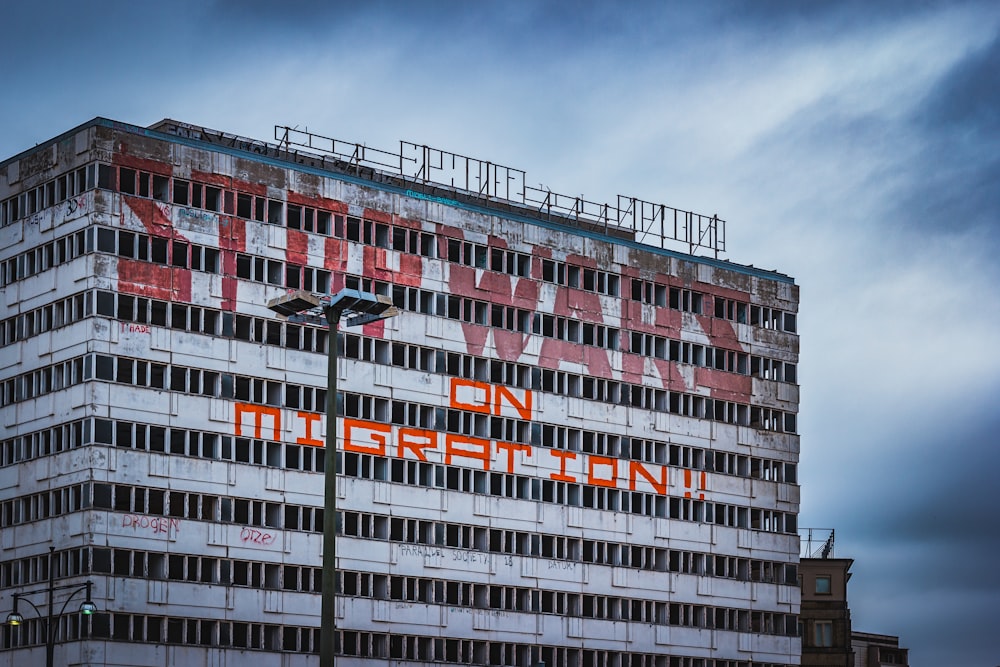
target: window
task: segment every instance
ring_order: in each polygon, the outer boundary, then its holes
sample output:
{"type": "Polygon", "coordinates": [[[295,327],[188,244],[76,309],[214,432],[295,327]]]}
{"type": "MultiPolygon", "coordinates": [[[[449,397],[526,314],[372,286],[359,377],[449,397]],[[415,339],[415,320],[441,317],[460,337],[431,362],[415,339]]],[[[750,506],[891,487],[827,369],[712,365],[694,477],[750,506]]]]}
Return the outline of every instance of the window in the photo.
{"type": "Polygon", "coordinates": [[[831,595],[831,577],[828,575],[818,575],[815,579],[815,594],[820,595],[831,595]]]}
{"type": "Polygon", "coordinates": [[[833,647],[833,625],[832,621],[815,621],[814,626],[814,646],[821,647],[833,647]]]}

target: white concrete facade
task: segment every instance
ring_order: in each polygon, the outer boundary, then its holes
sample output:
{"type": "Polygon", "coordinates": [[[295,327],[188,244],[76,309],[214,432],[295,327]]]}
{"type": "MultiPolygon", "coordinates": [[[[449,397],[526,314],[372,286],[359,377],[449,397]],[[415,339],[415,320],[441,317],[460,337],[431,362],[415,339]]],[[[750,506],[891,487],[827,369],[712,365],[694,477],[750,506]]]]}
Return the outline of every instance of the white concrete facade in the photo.
{"type": "MultiPolygon", "coordinates": [[[[98,614],[85,624],[70,612],[60,622],[57,662],[75,665],[317,665],[327,338],[322,327],[284,322],[265,308],[268,300],[296,288],[333,292],[346,285],[390,295],[403,312],[391,320],[345,331],[339,385],[342,394],[338,638],[343,665],[442,663],[572,667],[757,667],[799,664],[797,562],[797,287],[788,276],[652,247],[463,197],[297,163],[285,156],[98,119],[0,164],[0,282],[3,294],[0,364],[0,614],[7,615],[13,593],[45,590],[52,545],[58,585],[93,581],[98,614]]],[[[0,667],[42,660],[42,625],[24,609],[26,625],[3,629],[0,667]]],[[[44,594],[28,597],[44,611],[44,594]]]]}

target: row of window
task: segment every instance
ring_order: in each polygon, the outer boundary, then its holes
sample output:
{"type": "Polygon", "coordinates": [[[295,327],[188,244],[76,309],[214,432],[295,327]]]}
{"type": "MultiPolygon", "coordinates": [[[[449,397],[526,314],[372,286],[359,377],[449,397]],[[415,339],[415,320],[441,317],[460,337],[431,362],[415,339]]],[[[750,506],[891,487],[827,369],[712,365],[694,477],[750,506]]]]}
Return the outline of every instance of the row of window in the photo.
{"type": "MultiPolygon", "coordinates": [[[[25,218],[80,194],[97,186],[98,164],[90,164],[69,171],[53,179],[0,202],[0,226],[6,226],[20,219],[25,218]]],[[[101,165],[102,175],[107,168],[101,165]]]]}
{"type": "Polygon", "coordinates": [[[88,291],[61,298],[44,306],[10,317],[0,321],[0,347],[4,346],[71,324],[93,314],[93,292],[88,291]]]}
{"type": "Polygon", "coordinates": [[[588,563],[650,571],[700,575],[749,581],[795,585],[798,568],[792,564],[663,548],[525,531],[517,531],[438,521],[399,518],[370,513],[345,511],[339,514],[338,527],[340,534],[363,538],[495,553],[547,558],[553,560],[588,563]]]}
{"type": "Polygon", "coordinates": [[[315,447],[260,441],[208,432],[100,419],[83,419],[0,441],[0,466],[8,466],[94,443],[111,445],[148,451],[308,471],[323,472],[323,451],[315,447]]]}
{"type": "Polygon", "coordinates": [[[303,266],[272,259],[240,253],[236,255],[236,276],[242,279],[274,285],[284,286],[290,289],[301,289],[313,292],[321,292],[326,293],[330,291],[331,275],[329,271],[308,266],[303,266]]]}
{"type": "MultiPolygon", "coordinates": [[[[166,378],[167,366],[128,358],[97,355],[95,378],[106,380],[218,397],[312,411],[322,411],[326,400],[326,389],[243,376],[237,376],[174,365],[169,367],[169,385],[166,378]]],[[[539,445],[545,445],[546,425],[536,422],[345,392],[340,395],[345,416],[501,440],[539,445]]],[[[619,385],[632,388],[632,406],[663,412],[744,425],[775,431],[794,429],[794,415],[705,397],[627,385],[619,385]]],[[[561,440],[554,431],[550,441],[558,448],[561,440]]],[[[575,442],[567,436],[565,449],[571,449],[575,442]]],[[[566,428],[566,433],[578,431],[566,428]]]]}
{"type": "MultiPolygon", "coordinates": [[[[768,634],[795,634],[796,618],[785,614],[611,596],[561,592],[531,587],[505,586],[346,570],[338,571],[338,595],[404,602],[412,602],[512,612],[536,613],[768,634]]],[[[94,547],[93,551],[92,572],[123,577],[133,577],[314,593],[322,591],[322,568],[203,556],[94,547]]]]}
{"type": "MultiPolygon", "coordinates": [[[[325,390],[296,384],[182,366],[98,354],[87,355],[18,375],[0,383],[0,406],[27,400],[92,379],[219,398],[234,398],[242,401],[317,411],[325,405],[325,390]]],[[[639,397],[638,407],[669,413],[744,425],[769,431],[795,432],[795,414],[693,395],[628,385],[623,383],[622,387],[642,390],[632,392],[632,406],[639,397]]],[[[393,407],[389,399],[366,397],[357,404],[373,406],[348,415],[384,421],[395,419],[417,421],[416,425],[429,427],[430,414],[434,414],[434,428],[471,435],[500,434],[494,437],[532,443],[531,427],[543,428],[541,424],[468,412],[447,411],[443,408],[406,403],[393,407]]]]}
{"type": "MultiPolygon", "coordinates": [[[[401,543],[543,558],[556,561],[579,562],[657,572],[670,572],[757,582],[796,585],[797,567],[793,564],[770,561],[524,531],[497,529],[459,523],[401,518],[369,513],[345,511],[338,514],[338,534],[401,543]]],[[[98,573],[158,579],[174,579],[231,585],[313,592],[320,592],[321,573],[318,568],[173,554],[169,556],[163,553],[93,547],[54,553],[56,576],[98,573]]],[[[0,563],[0,583],[5,587],[43,582],[48,578],[49,554],[39,555],[0,563]]],[[[115,494],[115,504],[130,505],[136,501],[136,493],[115,494]]]]}
{"type": "Polygon", "coordinates": [[[20,435],[0,441],[0,467],[4,467],[83,446],[92,443],[92,419],[83,419],[57,425],[29,433],[20,435]]]}
{"type": "Polygon", "coordinates": [[[655,654],[637,653],[583,648],[495,642],[467,639],[452,639],[411,636],[388,635],[388,653],[381,633],[345,631],[339,633],[338,653],[349,656],[443,662],[447,664],[474,664],[534,667],[541,665],[556,667],[787,667],[779,664],[721,659],[686,657],[660,652],[655,654]]]}
{"type": "Polygon", "coordinates": [[[793,584],[797,582],[797,567],[793,564],[663,548],[525,531],[517,531],[438,521],[399,518],[370,513],[344,511],[339,516],[338,529],[341,534],[368,539],[387,540],[404,543],[473,550],[501,554],[511,554],[661,572],[692,574],[756,582],[793,584]]]}
{"type": "Polygon", "coordinates": [[[366,454],[343,453],[340,470],[345,476],[417,486],[582,507],[770,532],[793,534],[797,532],[797,515],[790,513],[702,500],[659,495],[503,473],[483,471],[418,461],[385,458],[366,454]]]}
{"type": "Polygon", "coordinates": [[[309,507],[247,499],[120,485],[97,483],[86,483],[27,494],[0,503],[0,527],[9,527],[71,513],[92,507],[172,518],[213,521],[271,528],[322,532],[322,508],[309,507]]]}
{"type": "MultiPolygon", "coordinates": [[[[325,346],[325,337],[312,328],[270,320],[236,315],[236,327],[229,320],[233,316],[209,309],[107,292],[98,292],[98,313],[123,320],[165,326],[217,335],[221,334],[281,345],[283,328],[286,347],[311,349],[325,346]]],[[[497,327],[611,349],[619,348],[619,330],[605,326],[452,296],[375,281],[392,295],[398,308],[435,311],[429,304],[436,300],[448,318],[497,327]]],[[[796,382],[796,365],[754,355],[668,339],[661,336],[631,332],[629,349],[633,353],[779,381],[796,382]]],[[[0,333],[4,345],[74,321],[66,317],[65,306],[53,305],[4,320],[0,333]]],[[[286,281],[289,286],[327,291],[331,277],[328,271],[241,256],[247,267],[260,265],[262,271],[277,267],[274,279],[286,281]]],[[[165,262],[168,251],[185,265],[190,262],[213,272],[218,270],[218,250],[176,241],[161,239],[165,262]]],[[[581,390],[582,397],[613,402],[629,402],[615,396],[614,382],[609,389],[606,382],[592,377],[581,390]]],[[[151,238],[127,232],[118,232],[133,237],[151,238]]],[[[81,307],[73,313],[79,319],[81,307]]],[[[249,273],[240,277],[251,278],[249,273]]]]}
{"type": "MultiPolygon", "coordinates": [[[[746,425],[759,421],[755,408],[671,392],[546,369],[533,369],[527,366],[347,334],[344,356],[436,372],[440,366],[450,375],[493,381],[495,377],[507,384],[578,397],[746,425]]],[[[130,296],[97,291],[97,313],[129,322],[157,322],[184,330],[232,333],[245,340],[256,334],[265,339],[285,326],[288,338],[316,334],[325,345],[326,331],[269,320],[239,316],[209,309],[130,296]]],[[[221,397],[229,386],[226,375],[199,370],[171,372],[168,382],[165,365],[119,358],[113,373],[104,361],[98,362],[98,378],[221,397]]],[[[1,322],[0,332],[5,344],[70,323],[93,311],[90,292],[75,295],[1,322]]],[[[237,375],[232,395],[240,400],[318,411],[325,405],[325,389],[287,384],[282,400],[281,383],[237,375]]],[[[392,406],[392,422],[424,427],[430,425],[431,406],[392,406]],[[400,420],[403,413],[422,414],[418,424],[400,420]]],[[[43,370],[23,380],[24,397],[29,398],[56,387],[65,374],[43,370]]],[[[523,425],[515,439],[525,442],[527,427],[523,425]]],[[[752,357],[754,363],[771,364],[771,359],[752,357]]],[[[486,433],[486,422],[476,427],[477,434],[486,433]]],[[[21,400],[14,384],[14,401],[21,400]]],[[[448,425],[456,418],[449,414],[448,425]]],[[[483,416],[469,418],[484,421],[483,416]]]]}
{"type": "MultiPolygon", "coordinates": [[[[323,532],[323,508],[207,494],[201,494],[117,484],[93,483],[92,507],[129,513],[185,519],[237,524],[257,527],[314,532],[323,532]]],[[[31,518],[21,518],[26,521],[44,517],[40,510],[31,518]]],[[[30,511],[35,506],[28,501],[26,506],[30,511]]],[[[35,495],[46,496],[46,491],[35,495]]]]}
{"type": "MultiPolygon", "coordinates": [[[[188,246],[186,242],[155,237],[123,230],[99,229],[97,250],[140,260],[216,273],[220,272],[219,249],[188,246]]],[[[433,234],[350,217],[336,216],[335,234],[352,241],[410,252],[417,249],[421,255],[434,256],[433,234]]],[[[304,266],[285,266],[284,262],[241,254],[237,266],[237,277],[293,288],[323,292],[329,289],[329,272],[308,271],[304,266]]],[[[442,238],[449,261],[519,276],[530,276],[530,255],[449,238],[442,238]]],[[[541,280],[612,296],[619,296],[619,277],[611,273],[546,259],[542,263],[541,280]]],[[[703,315],[704,293],[634,278],[631,293],[633,300],[703,315]]],[[[715,316],[742,322],[750,321],[754,325],[796,332],[795,314],[715,297],[715,316]]],[[[53,249],[47,250],[34,249],[7,261],[11,264],[3,273],[4,285],[68,260],[66,253],[53,249]]],[[[184,185],[175,194],[175,203],[218,210],[219,188],[172,179],[184,185]]],[[[262,221],[266,207],[268,221],[279,222],[283,203],[255,196],[239,194],[241,213],[259,212],[262,221]],[[245,211],[242,205],[244,196],[248,203],[245,211]]],[[[290,204],[288,225],[312,227],[316,210],[290,204]]],[[[330,213],[326,213],[324,228],[328,228],[330,213]]],[[[155,187],[146,191],[147,196],[158,191],[155,187]]],[[[61,239],[42,248],[66,241],[61,239]]]]}
{"type": "MultiPolygon", "coordinates": [[[[188,581],[260,588],[315,592],[321,592],[321,568],[228,559],[117,548],[86,547],[53,553],[56,577],[101,574],[162,580],[188,581]]],[[[0,579],[5,587],[30,585],[48,581],[49,554],[38,555],[0,563],[0,579]]]]}
{"type": "MultiPolygon", "coordinates": [[[[490,303],[476,299],[398,285],[385,281],[374,281],[372,286],[375,293],[391,296],[395,307],[407,310],[485,326],[490,326],[614,350],[620,348],[620,333],[618,329],[598,324],[490,303]]],[[[191,267],[215,273],[219,272],[219,251],[174,240],[169,242],[165,239],[118,230],[98,228],[98,251],[175,266],[186,265],[191,259],[191,267]]],[[[236,278],[309,291],[326,292],[330,289],[331,273],[326,270],[241,253],[236,256],[236,278]]]]}
{"type": "Polygon", "coordinates": [[[93,250],[93,228],[73,233],[33,248],[0,262],[0,286],[5,286],[71,261],[93,250]]]}
{"type": "MultiPolygon", "coordinates": [[[[323,451],[314,447],[264,441],[174,427],[170,428],[126,421],[94,420],[87,419],[65,424],[4,440],[0,445],[0,465],[6,466],[88,444],[92,442],[127,448],[307,471],[323,472],[323,451]]],[[[796,483],[796,464],[708,450],[616,436],[607,437],[625,444],[618,451],[618,455],[632,454],[631,458],[686,468],[713,470],[718,473],[791,483],[796,483]],[[626,448],[630,441],[632,446],[631,452],[626,448]]],[[[388,466],[388,471],[383,470],[377,475],[399,483],[408,479],[403,460],[397,459],[390,463],[373,464],[381,467],[388,466]]],[[[551,480],[544,480],[540,487],[531,491],[532,499],[551,499],[561,493],[551,480]]],[[[459,485],[454,473],[447,473],[444,484],[459,485]]],[[[367,465],[351,453],[350,466],[367,465]]],[[[555,446],[566,447],[566,442],[554,441],[555,446]]],[[[608,448],[603,454],[615,455],[613,448],[608,448]]]]}
{"type": "MultiPolygon", "coordinates": [[[[795,415],[762,408],[576,374],[487,359],[396,342],[347,334],[344,340],[344,357],[432,372],[442,369],[449,375],[513,385],[570,396],[779,431],[795,432],[795,415]]],[[[97,314],[115,317],[124,322],[151,323],[186,330],[228,335],[244,340],[280,345],[282,337],[295,348],[305,344],[318,350],[326,346],[327,331],[263,318],[254,318],[193,306],[97,291],[97,314]]],[[[193,379],[185,369],[165,380],[166,365],[122,359],[114,372],[108,370],[107,361],[100,362],[101,379],[216,396],[233,396],[242,400],[309,410],[321,410],[325,399],[325,390],[288,384],[282,397],[282,384],[257,378],[237,377],[233,395],[229,392],[229,375],[195,370],[193,379]]],[[[92,311],[90,293],[76,295],[0,322],[0,331],[5,341],[50,330],[60,323],[69,323],[92,311]]],[[[751,355],[751,370],[768,379],[794,379],[795,365],[751,355]]],[[[30,397],[44,392],[51,374],[44,371],[36,384],[33,372],[24,382],[24,396],[30,397]]],[[[692,345],[678,343],[682,350],[692,345]]],[[[13,396],[18,396],[15,382],[13,396]]]]}
{"type": "MultiPolygon", "coordinates": [[[[796,314],[712,295],[714,303],[714,314],[716,318],[792,333],[797,333],[797,319],[796,314]]],[[[665,285],[646,280],[633,279],[631,295],[633,300],[657,306],[702,315],[709,314],[704,306],[707,295],[694,291],[665,285]]]]}
{"type": "Polygon", "coordinates": [[[217,248],[192,244],[186,241],[139,233],[126,230],[113,230],[97,226],[97,252],[113,254],[126,258],[180,268],[197,270],[215,274],[221,273],[221,251],[217,248]]]}
{"type": "Polygon", "coordinates": [[[797,617],[789,614],[674,602],[659,602],[651,600],[546,590],[538,588],[485,584],[345,570],[338,573],[340,580],[339,595],[416,603],[434,604],[509,612],[537,613],[620,621],[776,635],[795,636],[797,632],[797,617]]]}
{"type": "Polygon", "coordinates": [[[747,353],[671,339],[647,333],[631,332],[629,336],[629,351],[635,354],[745,375],[751,375],[762,379],[793,383],[797,383],[797,365],[747,353]]]}
{"type": "Polygon", "coordinates": [[[50,489],[39,493],[21,495],[16,498],[0,502],[0,527],[4,528],[25,523],[76,512],[89,507],[91,499],[90,483],[50,489]]]}
{"type": "MultiPolygon", "coordinates": [[[[341,411],[344,416],[369,421],[388,423],[545,447],[634,460],[781,482],[796,483],[796,464],[650,440],[518,419],[346,392],[341,392],[341,411]]],[[[321,409],[326,395],[324,390],[286,385],[286,406],[321,409]],[[294,396],[295,405],[288,404],[288,396],[294,396]]],[[[261,383],[262,392],[271,383],[261,383]]]]}
{"type": "MultiPolygon", "coordinates": [[[[635,404],[620,383],[610,380],[543,369],[533,370],[531,366],[455,353],[380,339],[344,334],[344,357],[452,375],[615,403],[635,404]],[[540,380],[532,381],[532,372],[539,374],[540,380]]],[[[97,291],[97,313],[126,322],[157,325],[319,353],[326,353],[327,337],[324,329],[268,318],[258,318],[142,297],[97,291]]],[[[632,332],[630,352],[777,381],[797,382],[797,364],[744,353],[632,332]]],[[[522,313],[525,325],[536,318],[541,322],[542,332],[577,336],[586,344],[601,344],[608,333],[603,327],[540,314],[507,307],[493,306],[501,323],[516,320],[522,313]]],[[[465,312],[461,298],[458,302],[458,314],[465,312]]],[[[399,286],[398,291],[414,290],[399,286]]]]}
{"type": "MultiPolygon", "coordinates": [[[[273,318],[256,318],[225,311],[125,294],[98,290],[96,294],[96,314],[116,319],[123,323],[145,324],[217,336],[231,337],[250,342],[281,346],[283,341],[285,347],[326,354],[327,347],[327,329],[289,323],[273,318]]],[[[88,314],[92,314],[93,309],[88,308],[88,314]]]]}
{"type": "Polygon", "coordinates": [[[124,194],[147,198],[180,206],[192,207],[272,224],[284,224],[291,228],[328,235],[331,233],[331,213],[320,209],[288,203],[286,216],[286,205],[284,201],[243,192],[236,192],[214,185],[167,176],[122,166],[117,168],[101,165],[100,187],[115,190],[124,194]]]}
{"type": "MultiPolygon", "coordinates": [[[[32,556],[0,562],[0,586],[7,588],[15,586],[25,586],[38,583],[47,582],[50,572],[50,554],[46,552],[32,556]]],[[[84,547],[51,552],[52,564],[54,568],[52,573],[55,578],[62,578],[88,574],[92,573],[90,547],[84,547]]]]}
{"type": "MultiPolygon", "coordinates": [[[[789,667],[782,664],[657,654],[467,639],[406,635],[341,629],[336,631],[335,650],[339,656],[387,660],[518,667],[534,667],[541,664],[553,667],[789,667]]],[[[221,620],[100,612],[88,617],[72,614],[56,618],[56,631],[63,642],[71,642],[90,637],[122,642],[225,647],[270,651],[319,653],[320,632],[318,628],[221,620]]],[[[4,625],[2,629],[2,644],[5,649],[45,645],[47,628],[41,618],[26,618],[22,625],[15,627],[4,625]]]]}
{"type": "Polygon", "coordinates": [[[98,227],[90,227],[23,252],[0,263],[0,286],[5,286],[66,263],[95,250],[95,233],[97,251],[131,259],[175,267],[202,271],[215,274],[221,273],[221,253],[219,249],[207,246],[203,246],[176,239],[171,239],[124,230],[115,230],[98,227]]]}
{"type": "Polygon", "coordinates": [[[317,593],[322,592],[322,568],[278,563],[272,563],[172,553],[150,552],[117,548],[113,549],[93,548],[92,562],[93,572],[118,576],[215,584],[277,590],[317,593]]]}
{"type": "Polygon", "coordinates": [[[4,406],[27,400],[76,385],[91,377],[91,365],[93,361],[93,355],[87,355],[50,365],[4,380],[0,384],[0,405],[4,406]]]}
{"type": "MultiPolygon", "coordinates": [[[[225,621],[138,615],[134,614],[97,612],[91,615],[70,614],[53,618],[56,625],[55,631],[63,642],[77,641],[88,638],[97,638],[125,642],[147,642],[159,644],[195,645],[273,651],[289,651],[317,653],[319,649],[319,629],[233,621],[225,621]]],[[[46,643],[49,629],[41,618],[26,617],[24,622],[15,627],[4,625],[2,630],[3,648],[8,649],[42,645],[46,643]]]]}
{"type": "Polygon", "coordinates": [[[618,275],[613,273],[579,266],[549,259],[542,259],[541,279],[547,282],[615,297],[620,296],[620,279],[618,275]]]}
{"type": "MultiPolygon", "coordinates": [[[[343,394],[342,403],[345,416],[425,428],[444,426],[441,430],[560,449],[617,456],[654,463],[796,484],[796,464],[660,442],[537,423],[347,393],[343,394]]],[[[96,377],[112,381],[161,386],[169,379],[171,389],[212,394],[220,386],[232,383],[233,376],[192,368],[170,367],[146,361],[90,355],[28,373],[3,383],[4,394],[18,395],[16,390],[8,390],[8,383],[20,381],[25,393],[77,382],[90,375],[90,362],[96,356],[96,377]]],[[[207,456],[303,470],[320,469],[319,458],[311,448],[286,445],[283,467],[282,444],[235,438],[235,449],[229,436],[170,428],[169,453],[207,456]]],[[[152,426],[97,420],[96,442],[111,444],[114,431],[117,445],[168,452],[167,428],[152,426]]],[[[63,426],[3,441],[2,452],[4,466],[31,457],[32,452],[56,451],[51,440],[67,437],[63,426]]],[[[260,398],[257,393],[279,393],[282,384],[241,376],[236,377],[234,391],[249,398],[260,398]]],[[[302,393],[286,393],[304,408],[317,410],[325,400],[324,390],[296,386],[302,393]]]]}
{"type": "MultiPolygon", "coordinates": [[[[338,453],[338,464],[346,476],[411,485],[583,507],[772,532],[796,533],[798,517],[790,513],[687,498],[673,497],[465,468],[352,453],[338,453]]],[[[73,512],[91,506],[141,514],[318,532],[322,530],[322,509],[295,505],[176,491],[96,483],[55,489],[26,495],[0,503],[0,528],[73,512]]],[[[281,443],[268,443],[267,451],[276,453],[274,464],[280,465],[281,443]]],[[[245,443],[247,456],[252,442],[264,452],[263,442],[236,439],[245,443]]]]}
{"type": "Polygon", "coordinates": [[[780,461],[652,440],[614,435],[574,428],[544,424],[540,427],[541,435],[539,440],[533,431],[531,444],[593,454],[697,470],[705,470],[723,474],[788,483],[797,483],[797,464],[780,461]]]}
{"type": "Polygon", "coordinates": [[[669,307],[674,310],[699,314],[703,314],[703,308],[706,295],[696,291],[671,286],[646,280],[634,279],[631,282],[631,296],[633,300],[660,307],[669,307]]]}
{"type": "Polygon", "coordinates": [[[99,419],[85,419],[4,440],[0,445],[0,465],[7,466],[94,443],[111,445],[148,451],[305,471],[323,472],[324,467],[323,451],[315,447],[269,442],[207,432],[99,419]]]}
{"type": "MultiPolygon", "coordinates": [[[[782,563],[624,545],[591,540],[523,532],[493,530],[460,524],[394,519],[378,515],[344,512],[340,524],[343,534],[367,538],[560,559],[660,571],[668,571],[755,581],[795,581],[794,565],[787,565],[782,578],[782,563]]],[[[165,496],[162,491],[125,488],[113,494],[113,500],[107,501],[107,490],[101,489],[102,503],[120,511],[164,513],[164,508],[173,502],[173,510],[167,510],[166,515],[213,520],[217,516],[258,517],[267,528],[279,520],[274,507],[252,505],[238,498],[232,506],[194,495],[165,496]]],[[[26,501],[38,509],[9,507],[11,520],[19,519],[26,511],[28,516],[74,504],[61,490],[58,495],[26,501]]],[[[284,528],[314,530],[320,523],[316,513],[286,508],[284,528]]],[[[238,458],[246,460],[256,450],[261,459],[265,459],[262,443],[236,439],[238,458]]],[[[565,492],[565,484],[544,480],[540,486],[540,500],[549,499],[565,492]]],[[[419,469],[394,459],[390,476],[391,480],[406,479],[407,468],[414,468],[411,475],[417,478],[419,469]]],[[[504,477],[482,474],[477,478],[489,484],[494,495],[505,495],[504,477]]],[[[170,441],[181,448],[197,440],[171,437],[170,441]]],[[[318,450],[286,444],[285,450],[300,450],[312,456],[318,450]]],[[[348,464],[366,466],[364,461],[349,453],[348,464]]],[[[280,454],[281,448],[275,443],[269,443],[268,454],[280,454]]],[[[764,518],[759,512],[751,515],[751,520],[757,522],[764,518]]],[[[684,503],[678,501],[676,509],[678,516],[684,510],[684,503]]],[[[322,458],[317,456],[317,467],[322,471],[322,458]]],[[[179,429],[171,429],[171,436],[179,435],[179,429]]],[[[47,565],[42,563],[40,572],[47,572],[47,565]]]]}

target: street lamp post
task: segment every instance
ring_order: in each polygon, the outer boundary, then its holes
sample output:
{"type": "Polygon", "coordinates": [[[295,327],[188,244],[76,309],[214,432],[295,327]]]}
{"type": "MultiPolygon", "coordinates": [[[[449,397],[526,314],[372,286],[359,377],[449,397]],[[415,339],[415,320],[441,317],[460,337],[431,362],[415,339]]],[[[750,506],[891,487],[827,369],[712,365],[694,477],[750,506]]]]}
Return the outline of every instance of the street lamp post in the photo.
{"type": "Polygon", "coordinates": [[[324,469],[324,503],[320,658],[320,667],[333,667],[335,659],[335,607],[337,578],[336,564],[336,446],[338,415],[337,390],[340,320],[346,315],[345,326],[356,326],[395,316],[398,312],[389,297],[350,289],[344,289],[332,296],[317,296],[302,289],[268,301],[268,308],[280,315],[300,321],[327,324],[329,328],[324,469]]]}
{"type": "Polygon", "coordinates": [[[85,601],[80,606],[80,613],[85,616],[91,616],[97,609],[92,600],[92,582],[88,581],[83,584],[72,584],[60,586],[54,586],[54,575],[55,569],[53,553],[55,548],[50,545],[49,566],[49,576],[47,590],[47,610],[44,615],[36,605],[25,597],[42,591],[40,590],[15,593],[13,597],[13,604],[12,611],[7,615],[6,623],[11,626],[20,626],[25,620],[18,610],[18,601],[23,601],[33,608],[39,619],[43,619],[45,624],[44,629],[46,640],[46,667],[54,667],[54,657],[55,639],[57,628],[54,619],[62,615],[71,600],[81,592],[86,591],[85,601]],[[73,590],[64,602],[58,614],[54,614],[54,593],[58,590],[69,590],[73,590]]]}

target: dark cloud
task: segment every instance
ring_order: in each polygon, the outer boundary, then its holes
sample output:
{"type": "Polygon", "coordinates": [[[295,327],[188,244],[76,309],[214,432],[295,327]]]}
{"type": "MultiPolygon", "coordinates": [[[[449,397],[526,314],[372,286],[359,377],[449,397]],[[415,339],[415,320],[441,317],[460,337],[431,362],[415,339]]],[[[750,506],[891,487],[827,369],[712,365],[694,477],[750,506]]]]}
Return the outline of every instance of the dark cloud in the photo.
{"type": "Polygon", "coordinates": [[[844,484],[839,504],[826,510],[838,527],[837,556],[855,558],[850,596],[854,627],[864,631],[900,634],[902,643],[911,648],[911,665],[956,664],[955,655],[962,655],[961,665],[994,659],[1000,649],[1000,637],[995,632],[995,612],[1000,606],[1000,568],[995,567],[1000,549],[1000,522],[996,513],[1000,503],[1000,448],[996,447],[1000,418],[994,407],[1000,397],[1000,385],[978,393],[978,399],[960,409],[942,410],[939,428],[916,433],[900,431],[901,443],[866,443],[867,456],[855,456],[855,465],[844,484]]]}
{"type": "Polygon", "coordinates": [[[994,259],[1000,251],[1000,130],[1000,34],[981,49],[972,50],[930,84],[909,110],[878,105],[846,103],[834,95],[822,97],[802,108],[768,134],[761,135],[749,151],[758,158],[749,178],[772,183],[796,183],[811,198],[810,205],[836,207],[845,228],[853,224],[870,231],[880,230],[880,239],[904,255],[946,238],[960,238],[971,255],[1000,267],[994,259]],[[827,187],[811,188],[809,181],[827,182],[827,187]],[[854,203],[863,200],[875,203],[858,208],[854,203]]]}
{"type": "Polygon", "coordinates": [[[1000,33],[982,50],[973,52],[951,69],[929,92],[922,107],[915,114],[916,120],[930,132],[959,133],[974,141],[997,141],[996,131],[1000,128],[1000,33]]]}
{"type": "Polygon", "coordinates": [[[910,117],[910,127],[924,139],[925,147],[911,168],[911,183],[899,200],[900,213],[931,234],[974,231],[980,234],[978,241],[987,245],[990,252],[1000,251],[1000,156],[1000,33],[985,48],[971,53],[943,76],[928,92],[923,102],[910,117]]]}
{"type": "MultiPolygon", "coordinates": [[[[967,554],[984,554],[991,558],[1000,551],[1000,520],[995,512],[1000,505],[1000,448],[996,446],[1000,425],[1000,415],[993,409],[1000,397],[1000,386],[981,395],[976,411],[969,411],[950,419],[941,418],[950,428],[918,434],[906,434],[904,443],[888,443],[860,463],[862,469],[855,478],[854,492],[844,503],[855,517],[852,530],[858,538],[875,541],[889,533],[896,543],[922,549],[963,548],[967,554]]],[[[991,581],[1000,590],[1000,567],[979,581],[991,581]]],[[[943,573],[957,582],[969,574],[960,569],[943,573]]]]}

